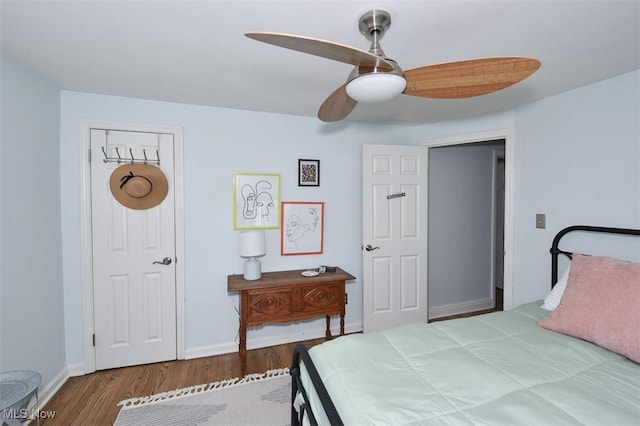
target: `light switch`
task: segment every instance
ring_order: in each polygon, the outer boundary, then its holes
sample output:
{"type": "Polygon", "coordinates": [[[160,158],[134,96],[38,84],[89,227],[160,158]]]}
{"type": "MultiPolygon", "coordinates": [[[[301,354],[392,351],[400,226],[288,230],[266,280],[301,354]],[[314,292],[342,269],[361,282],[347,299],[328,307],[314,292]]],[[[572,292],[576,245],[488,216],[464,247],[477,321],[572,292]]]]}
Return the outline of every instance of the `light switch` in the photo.
{"type": "Polygon", "coordinates": [[[546,214],[536,214],[536,228],[543,229],[547,228],[546,227],[546,214]]]}

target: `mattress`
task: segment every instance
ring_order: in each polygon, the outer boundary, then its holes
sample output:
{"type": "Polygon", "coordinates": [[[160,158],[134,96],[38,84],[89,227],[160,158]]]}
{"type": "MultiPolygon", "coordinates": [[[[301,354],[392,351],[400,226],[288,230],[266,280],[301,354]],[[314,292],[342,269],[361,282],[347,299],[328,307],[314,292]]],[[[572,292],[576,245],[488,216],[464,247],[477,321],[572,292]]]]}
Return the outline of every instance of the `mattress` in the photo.
{"type": "MultiPolygon", "coordinates": [[[[316,367],[345,425],[373,424],[396,425],[411,424],[438,425],[482,424],[491,425],[563,425],[568,424],[605,425],[640,425],[640,364],[588,342],[543,329],[536,324],[549,312],[539,308],[541,301],[523,305],[510,311],[427,324],[411,324],[379,332],[346,336],[315,346],[309,351],[316,367]]],[[[319,401],[310,395],[312,410],[317,414],[322,412],[319,401]]],[[[303,374],[303,384],[307,390],[312,388],[307,376],[303,374]]]]}

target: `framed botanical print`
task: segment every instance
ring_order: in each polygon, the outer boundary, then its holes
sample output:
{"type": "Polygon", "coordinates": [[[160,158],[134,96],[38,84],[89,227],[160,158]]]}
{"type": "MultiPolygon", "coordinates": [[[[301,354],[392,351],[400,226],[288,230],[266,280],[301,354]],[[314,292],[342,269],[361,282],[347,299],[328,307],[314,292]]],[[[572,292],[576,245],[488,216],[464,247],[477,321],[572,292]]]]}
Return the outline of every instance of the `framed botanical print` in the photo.
{"type": "Polygon", "coordinates": [[[280,225],[280,174],[262,173],[234,173],[233,178],[233,205],[234,229],[238,230],[257,229],[265,229],[278,228],[280,225]]]}

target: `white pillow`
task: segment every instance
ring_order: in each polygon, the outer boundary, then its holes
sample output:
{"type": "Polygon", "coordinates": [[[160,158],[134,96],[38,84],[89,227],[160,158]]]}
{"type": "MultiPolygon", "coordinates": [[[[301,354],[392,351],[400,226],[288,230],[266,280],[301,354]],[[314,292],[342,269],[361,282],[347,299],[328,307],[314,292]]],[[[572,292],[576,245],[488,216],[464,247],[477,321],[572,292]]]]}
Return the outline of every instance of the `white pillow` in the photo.
{"type": "Polygon", "coordinates": [[[571,265],[569,265],[564,273],[557,282],[551,291],[545,299],[543,305],[540,307],[549,311],[553,311],[559,304],[566,287],[570,271],[571,265]]]}

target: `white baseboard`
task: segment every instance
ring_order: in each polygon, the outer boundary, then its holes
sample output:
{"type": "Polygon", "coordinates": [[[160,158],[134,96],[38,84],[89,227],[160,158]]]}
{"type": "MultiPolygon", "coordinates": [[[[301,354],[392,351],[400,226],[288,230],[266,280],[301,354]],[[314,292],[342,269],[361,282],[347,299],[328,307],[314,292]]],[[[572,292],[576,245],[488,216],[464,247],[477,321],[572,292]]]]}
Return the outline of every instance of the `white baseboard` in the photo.
{"type": "MultiPolygon", "coordinates": [[[[247,348],[248,350],[295,342],[321,338],[325,337],[325,328],[308,331],[281,335],[261,338],[249,338],[247,342],[247,348]]],[[[48,384],[39,393],[39,399],[38,408],[41,409],[70,377],[75,377],[85,375],[86,373],[84,364],[74,364],[67,367],[62,371],[48,384]]],[[[238,342],[229,342],[220,344],[204,346],[193,348],[189,348],[185,350],[185,359],[192,359],[238,352],[238,342]]],[[[362,323],[345,324],[345,334],[362,332],[362,323]]],[[[338,330],[331,330],[334,336],[338,334],[338,330]]]]}
{"type": "Polygon", "coordinates": [[[85,369],[85,364],[76,364],[68,366],[67,367],[70,377],[74,377],[81,376],[87,374],[88,374],[85,369]]]}
{"type": "Polygon", "coordinates": [[[454,315],[458,315],[476,311],[491,309],[495,307],[495,301],[491,298],[480,299],[472,300],[461,303],[436,307],[429,307],[428,319],[435,319],[454,315]]]}
{"type": "MultiPolygon", "coordinates": [[[[260,338],[247,338],[247,350],[260,348],[289,343],[314,339],[325,337],[325,329],[318,329],[304,332],[291,333],[283,335],[260,338]]],[[[204,346],[185,350],[185,359],[192,359],[238,352],[238,342],[229,342],[224,344],[204,346]]],[[[362,323],[345,324],[345,333],[356,333],[362,331],[362,323]]],[[[336,335],[335,329],[332,333],[336,335]]]]}
{"type": "Polygon", "coordinates": [[[29,412],[37,411],[41,412],[43,408],[66,382],[70,377],[67,366],[58,373],[50,382],[39,388],[37,401],[32,401],[28,408],[29,412]]]}

